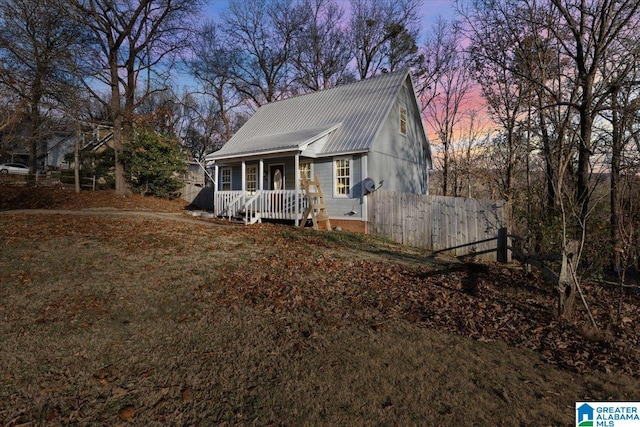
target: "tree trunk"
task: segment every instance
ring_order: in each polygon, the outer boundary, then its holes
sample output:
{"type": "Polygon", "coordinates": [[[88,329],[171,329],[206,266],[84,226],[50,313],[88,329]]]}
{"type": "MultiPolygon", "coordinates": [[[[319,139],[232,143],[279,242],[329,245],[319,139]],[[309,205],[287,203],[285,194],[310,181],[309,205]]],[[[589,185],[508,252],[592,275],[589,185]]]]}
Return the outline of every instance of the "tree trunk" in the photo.
{"type": "Polygon", "coordinates": [[[443,163],[442,180],[442,195],[447,197],[448,193],[449,170],[450,166],[448,141],[444,141],[443,163]]]}
{"type": "Polygon", "coordinates": [[[75,191],[76,193],[80,193],[81,189],[80,180],[80,149],[81,129],[81,125],[76,114],[75,138],[74,149],[74,169],[75,191]]]}
{"type": "Polygon", "coordinates": [[[612,95],[612,150],[611,167],[610,190],[610,237],[612,248],[612,256],[611,263],[614,268],[620,265],[620,252],[616,249],[621,249],[619,222],[619,203],[618,199],[619,189],[622,147],[622,136],[620,120],[618,112],[617,91],[614,91],[612,95]]]}
{"type": "Polygon", "coordinates": [[[570,239],[566,239],[563,249],[562,256],[562,265],[558,281],[559,300],[558,303],[558,312],[560,317],[566,320],[570,320],[573,316],[577,286],[576,280],[577,276],[576,271],[577,267],[578,255],[580,245],[578,241],[570,239]]]}
{"type": "Polygon", "coordinates": [[[115,171],[115,194],[121,196],[125,196],[127,192],[124,169],[124,166],[121,162],[120,155],[123,149],[123,139],[124,137],[122,129],[122,121],[121,117],[116,117],[114,124],[113,135],[115,171]]]}
{"type": "Polygon", "coordinates": [[[592,105],[593,103],[593,75],[583,75],[582,78],[583,97],[579,111],[580,121],[580,137],[578,149],[577,192],[577,201],[580,212],[579,221],[577,225],[579,230],[586,226],[586,220],[588,215],[590,199],[590,195],[589,188],[591,172],[590,164],[591,148],[591,141],[593,121],[592,105]]]}
{"type": "Polygon", "coordinates": [[[36,99],[32,99],[32,103],[29,114],[29,124],[27,132],[27,138],[29,142],[29,158],[30,174],[36,174],[38,169],[38,134],[40,123],[39,103],[40,99],[39,95],[36,99]]]}
{"type": "Polygon", "coordinates": [[[124,172],[124,168],[120,158],[123,148],[123,111],[120,98],[120,87],[118,61],[117,52],[112,52],[109,60],[111,83],[111,107],[114,118],[113,125],[113,143],[115,168],[114,172],[115,184],[115,194],[121,196],[125,196],[127,191],[124,172]]]}

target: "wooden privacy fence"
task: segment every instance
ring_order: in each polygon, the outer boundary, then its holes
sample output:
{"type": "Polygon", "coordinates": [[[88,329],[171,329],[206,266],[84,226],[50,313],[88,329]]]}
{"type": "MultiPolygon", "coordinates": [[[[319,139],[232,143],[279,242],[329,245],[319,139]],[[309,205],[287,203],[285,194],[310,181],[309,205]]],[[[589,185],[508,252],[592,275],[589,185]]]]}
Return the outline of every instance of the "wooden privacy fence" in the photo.
{"type": "Polygon", "coordinates": [[[443,252],[453,256],[460,256],[477,254],[479,259],[495,261],[499,229],[507,227],[507,215],[504,201],[485,200],[439,196],[429,196],[378,190],[368,195],[368,232],[400,243],[436,252],[443,252]]]}

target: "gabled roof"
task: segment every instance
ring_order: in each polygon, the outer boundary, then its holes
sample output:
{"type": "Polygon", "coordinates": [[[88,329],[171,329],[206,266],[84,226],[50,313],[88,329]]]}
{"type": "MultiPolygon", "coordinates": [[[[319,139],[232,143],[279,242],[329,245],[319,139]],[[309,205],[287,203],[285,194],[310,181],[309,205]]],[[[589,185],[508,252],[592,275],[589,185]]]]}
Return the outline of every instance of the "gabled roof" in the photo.
{"type": "Polygon", "coordinates": [[[310,148],[309,152],[318,157],[339,154],[366,152],[374,141],[405,81],[412,78],[407,70],[387,74],[333,88],[275,102],[262,106],[220,150],[208,155],[207,160],[227,159],[262,154],[291,152],[310,148]]]}

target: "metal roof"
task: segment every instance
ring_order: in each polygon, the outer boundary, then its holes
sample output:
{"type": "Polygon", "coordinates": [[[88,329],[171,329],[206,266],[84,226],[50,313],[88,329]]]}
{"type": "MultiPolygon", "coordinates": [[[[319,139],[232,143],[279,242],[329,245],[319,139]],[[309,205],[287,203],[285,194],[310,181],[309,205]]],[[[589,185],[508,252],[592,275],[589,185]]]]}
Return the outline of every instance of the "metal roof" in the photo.
{"type": "Polygon", "coordinates": [[[220,150],[208,155],[206,160],[215,160],[271,152],[289,151],[310,144],[328,134],[328,139],[315,154],[320,157],[336,153],[359,152],[366,152],[374,141],[406,79],[410,79],[409,71],[402,71],[387,74],[333,88],[275,102],[262,106],[220,150]]]}

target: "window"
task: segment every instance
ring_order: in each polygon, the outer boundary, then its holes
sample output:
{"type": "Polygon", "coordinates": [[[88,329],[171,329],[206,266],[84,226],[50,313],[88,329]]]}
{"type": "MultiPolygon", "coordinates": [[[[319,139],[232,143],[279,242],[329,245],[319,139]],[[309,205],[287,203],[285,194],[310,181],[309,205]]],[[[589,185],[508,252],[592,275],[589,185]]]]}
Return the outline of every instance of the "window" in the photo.
{"type": "Polygon", "coordinates": [[[407,132],[407,109],[403,107],[400,107],[399,116],[399,121],[400,119],[399,126],[399,130],[400,134],[406,136],[407,132]]]}
{"type": "Polygon", "coordinates": [[[257,166],[253,165],[246,167],[246,191],[250,194],[256,193],[257,187],[257,166]]]}
{"type": "Polygon", "coordinates": [[[307,180],[311,181],[312,177],[312,172],[311,167],[312,165],[310,161],[301,161],[299,164],[299,173],[300,177],[305,176],[307,180]]]}
{"type": "Polygon", "coordinates": [[[231,189],[231,168],[225,168],[221,170],[221,190],[224,191],[230,191],[231,189]]]}
{"type": "Polygon", "coordinates": [[[335,179],[334,196],[339,197],[350,197],[351,183],[351,171],[352,167],[351,162],[351,158],[337,158],[334,162],[334,175],[335,179]]]}

